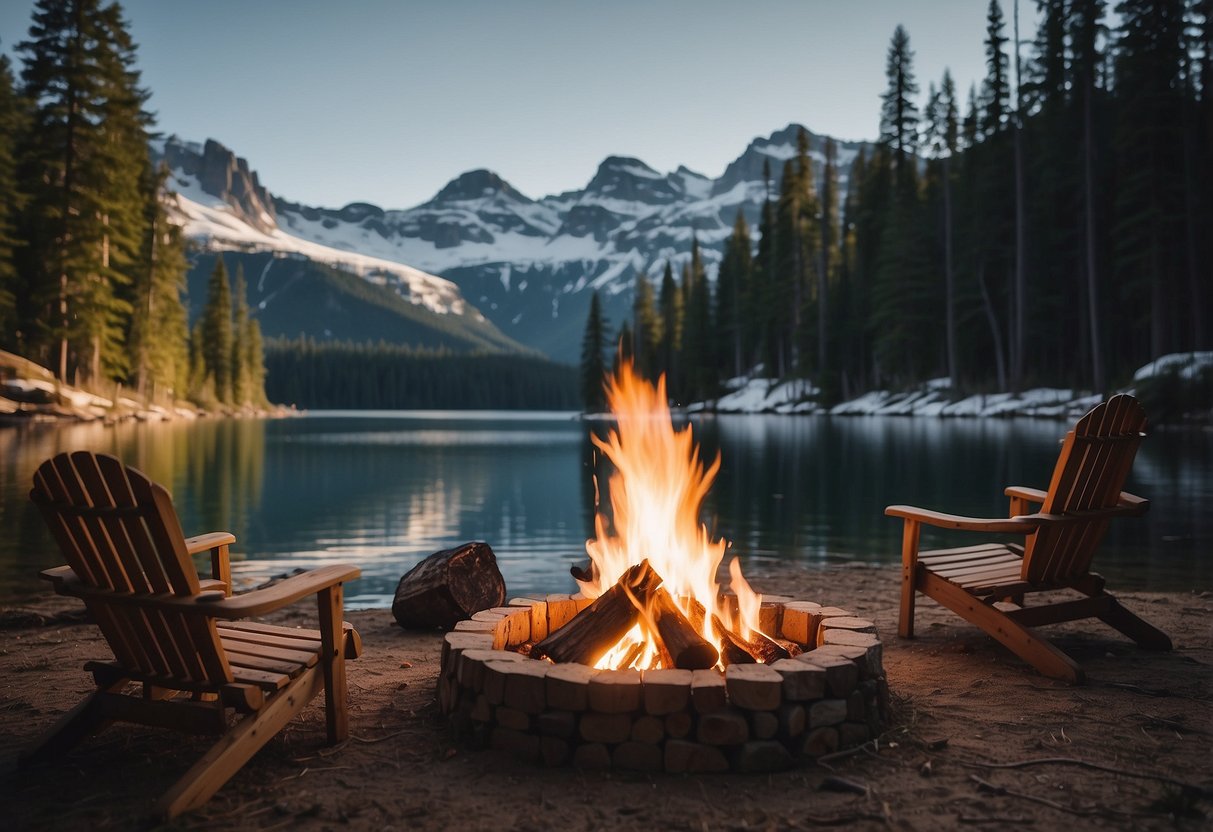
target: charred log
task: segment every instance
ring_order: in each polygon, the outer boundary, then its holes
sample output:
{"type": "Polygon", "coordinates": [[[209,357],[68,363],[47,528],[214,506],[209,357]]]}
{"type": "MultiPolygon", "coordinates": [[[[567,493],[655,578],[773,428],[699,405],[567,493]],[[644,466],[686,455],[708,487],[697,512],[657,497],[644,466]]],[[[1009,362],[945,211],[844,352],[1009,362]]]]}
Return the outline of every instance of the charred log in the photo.
{"type": "Polygon", "coordinates": [[[453,549],[436,552],[423,560],[401,578],[395,593],[392,609],[396,621],[406,629],[452,628],[457,622],[481,610],[502,605],[505,600],[505,583],[497,565],[494,553],[485,542],[471,542],[453,549]]]}

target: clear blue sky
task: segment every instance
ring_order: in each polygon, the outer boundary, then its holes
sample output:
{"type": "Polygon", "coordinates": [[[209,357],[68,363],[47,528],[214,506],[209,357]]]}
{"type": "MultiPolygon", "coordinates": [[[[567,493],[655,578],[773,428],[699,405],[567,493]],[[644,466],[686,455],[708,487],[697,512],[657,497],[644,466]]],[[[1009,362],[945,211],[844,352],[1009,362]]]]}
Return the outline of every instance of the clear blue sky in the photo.
{"type": "MultiPolygon", "coordinates": [[[[531,197],[583,187],[607,154],[637,156],[662,172],[683,164],[713,178],[755,138],[794,122],[839,138],[875,138],[888,42],[897,23],[907,26],[922,92],[950,66],[962,96],[984,75],[983,39],[987,4],[981,0],[790,0],[786,2],[511,0],[444,0],[425,3],[390,0],[204,0],[128,0],[122,3],[139,49],[139,64],[161,131],[197,141],[212,136],[247,158],[273,192],[290,199],[333,208],[357,200],[400,209],[427,200],[451,178],[471,168],[489,167],[531,197]]],[[[6,0],[0,4],[0,48],[9,53],[27,34],[33,0],[6,0]]],[[[1035,4],[1023,0],[1020,14],[1024,43],[1034,32],[1035,4]]],[[[1004,0],[1009,35],[1012,4],[1004,0]]]]}

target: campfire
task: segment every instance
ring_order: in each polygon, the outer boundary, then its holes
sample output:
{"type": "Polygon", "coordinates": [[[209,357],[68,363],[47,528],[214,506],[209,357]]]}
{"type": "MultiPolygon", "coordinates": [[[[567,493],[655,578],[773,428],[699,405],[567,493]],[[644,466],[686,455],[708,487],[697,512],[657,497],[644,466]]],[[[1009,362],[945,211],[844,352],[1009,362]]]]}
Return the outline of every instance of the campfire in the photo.
{"type": "Polygon", "coordinates": [[[703,502],[719,469],[719,457],[705,468],[689,427],[675,431],[667,403],[664,378],[652,386],[638,377],[626,361],[607,386],[608,402],[618,424],[605,441],[594,436],[594,443],[616,469],[609,482],[611,512],[596,511],[594,539],[588,542],[589,568],[572,570],[584,596],[594,601],[572,621],[533,647],[531,657],[586,664],[599,669],[702,669],[738,663],[772,663],[801,651],[792,642],[780,643],[760,629],[761,596],[750,590],[735,556],[729,566],[732,593],[723,593],[716,576],[727,547],[723,540],[714,540],[699,518],[703,502]]]}
{"type": "Polygon", "coordinates": [[[581,592],[513,599],[509,605],[477,612],[445,636],[437,700],[459,734],[551,764],[673,771],[769,771],[865,741],[879,731],[885,691],[879,641],[872,623],[843,609],[783,596],[761,596],[750,588],[735,557],[728,563],[728,586],[717,580],[728,547],[700,521],[700,511],[721,462],[703,463],[690,428],[674,429],[662,382],[647,384],[625,362],[606,388],[616,425],[594,443],[614,468],[607,484],[609,511],[597,508],[594,539],[587,542],[588,565],[571,569],[581,592]]]}

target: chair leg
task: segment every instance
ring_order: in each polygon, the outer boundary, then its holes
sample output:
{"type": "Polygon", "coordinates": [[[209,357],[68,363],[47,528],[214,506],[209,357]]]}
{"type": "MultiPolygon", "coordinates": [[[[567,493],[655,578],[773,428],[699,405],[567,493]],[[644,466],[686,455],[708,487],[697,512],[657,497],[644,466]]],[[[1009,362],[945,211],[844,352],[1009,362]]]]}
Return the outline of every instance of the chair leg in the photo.
{"type": "Polygon", "coordinates": [[[101,730],[111,721],[104,716],[98,702],[100,695],[109,691],[114,687],[121,687],[121,683],[116,685],[94,691],[71,710],[65,714],[30,747],[20,754],[19,761],[21,765],[46,761],[69,751],[87,737],[101,730]]]}
{"type": "Polygon", "coordinates": [[[920,530],[920,525],[917,521],[906,518],[903,524],[902,559],[903,566],[902,573],[901,599],[898,632],[901,638],[912,638],[914,634],[913,622],[915,610],[916,579],[919,568],[917,560],[920,530]]]}
{"type": "Polygon", "coordinates": [[[905,570],[902,577],[901,596],[898,633],[901,638],[914,638],[914,622],[916,594],[912,570],[905,570]]]}
{"type": "Polygon", "coordinates": [[[345,649],[342,618],[343,610],[343,589],[341,583],[318,592],[318,608],[322,647],[319,663],[322,668],[324,677],[327,733],[329,742],[334,744],[345,740],[348,736],[347,688],[345,670],[345,649]]]}
{"type": "Polygon", "coordinates": [[[1164,651],[1173,650],[1172,642],[1166,634],[1122,606],[1114,597],[1108,596],[1111,603],[1107,612],[1099,616],[1100,620],[1127,636],[1145,649],[1164,651]]]}
{"type": "Polygon", "coordinates": [[[272,696],[261,710],[246,717],[220,739],[164,796],[158,804],[158,810],[166,821],[202,805],[236,773],[251,757],[286,725],[320,691],[323,681],[323,672],[317,667],[305,671],[287,686],[272,696]]]}
{"type": "Polygon", "coordinates": [[[961,588],[928,571],[923,576],[922,591],[980,628],[1045,675],[1074,684],[1083,683],[1085,676],[1081,667],[1062,651],[1027,628],[1011,619],[1004,613],[984,603],[961,588]]]}

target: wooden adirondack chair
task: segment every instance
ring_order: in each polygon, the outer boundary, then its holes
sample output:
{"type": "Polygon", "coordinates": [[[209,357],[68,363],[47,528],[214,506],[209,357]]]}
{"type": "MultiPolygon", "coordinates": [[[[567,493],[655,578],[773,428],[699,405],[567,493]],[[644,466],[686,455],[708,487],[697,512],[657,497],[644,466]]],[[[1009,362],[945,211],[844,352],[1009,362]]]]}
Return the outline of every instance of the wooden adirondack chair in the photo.
{"type": "Polygon", "coordinates": [[[1144,515],[1149,501],[1122,491],[1147,423],[1144,411],[1132,396],[1118,395],[1092,409],[1066,434],[1048,491],[1016,486],[1004,489],[1010,500],[1009,519],[984,519],[958,516],[902,505],[888,506],[886,515],[903,518],[903,565],[899,635],[912,638],[916,591],[924,593],[982,629],[1046,675],[1077,684],[1084,680],[1083,670],[1069,656],[1036,634],[1030,627],[1096,617],[1148,649],[1171,650],[1168,636],[1127,610],[1104,590],[1104,579],[1088,569],[1112,517],[1144,515]],[[923,523],[941,528],[1025,536],[1024,545],[995,543],[932,551],[919,551],[920,530],[923,523]],[[1029,593],[1063,589],[1076,590],[1082,597],[1034,607],[1022,606],[1029,593]],[[1029,511],[1034,503],[1042,506],[1036,514],[1029,511]]]}
{"type": "Polygon", "coordinates": [[[348,737],[344,659],[358,656],[362,648],[357,632],[342,620],[342,583],[359,576],[357,567],[337,564],[294,576],[269,587],[232,597],[227,547],[236,539],[226,532],[185,539],[168,491],[111,456],[79,452],[58,455],[39,466],[30,497],[39,507],[68,565],[42,572],[58,593],[81,598],[113,651],[114,660],[88,662],[97,688],[22,755],[23,763],[59,754],[113,721],[127,721],[191,732],[221,735],[219,740],[165,795],[157,808],[166,820],[203,804],[322,689],[325,693],[328,740],[335,743],[348,737]],[[304,630],[243,621],[313,595],[318,596],[319,630],[304,630]],[[210,550],[214,577],[201,581],[190,556],[210,550]],[[228,710],[245,715],[229,726],[228,710]],[[123,693],[132,682],[138,686],[134,693],[123,693]]]}

